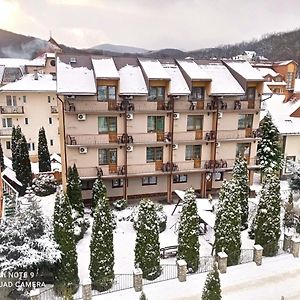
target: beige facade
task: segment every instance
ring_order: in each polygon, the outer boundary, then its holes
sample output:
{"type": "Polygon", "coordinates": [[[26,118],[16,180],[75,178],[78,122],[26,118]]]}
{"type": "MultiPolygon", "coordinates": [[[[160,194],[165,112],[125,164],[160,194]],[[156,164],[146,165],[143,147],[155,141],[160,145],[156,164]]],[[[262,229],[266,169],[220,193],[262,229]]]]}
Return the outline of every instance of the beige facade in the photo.
{"type": "MultiPolygon", "coordinates": [[[[189,73],[181,75],[181,88],[173,95],[174,87],[173,77],[168,78],[159,67],[160,62],[164,67],[164,61],[137,62],[133,66],[141,69],[148,93],[119,95],[122,78],[94,78],[97,92],[88,95],[83,87],[81,92],[69,90],[58,92],[63,104],[62,118],[65,124],[65,133],[62,137],[62,157],[65,161],[65,170],[75,162],[83,184],[83,199],[91,199],[91,186],[99,172],[107,187],[109,197],[128,198],[151,194],[165,194],[170,202],[172,198],[172,192],[176,189],[185,189],[192,186],[203,196],[220,187],[224,179],[229,178],[236,155],[240,152],[247,158],[250,171],[256,168],[257,129],[259,125],[260,103],[263,79],[259,76],[257,80],[245,81],[245,91],[239,86],[239,93],[213,95],[212,80],[187,78],[189,73]],[[153,68],[162,79],[155,78],[155,72],[149,71],[147,63],[153,63],[153,68]],[[246,93],[249,87],[254,91],[249,99],[246,93]]],[[[120,61],[116,59],[114,68],[121,73],[120,61]]],[[[231,76],[235,85],[240,85],[227,69],[227,76],[231,76]]],[[[174,61],[174,70],[179,71],[179,65],[174,61]]],[[[67,56],[59,56],[60,61],[68,60],[67,56]]],[[[93,70],[87,61],[87,70],[93,70]]],[[[58,72],[58,80],[64,76],[58,72]]],[[[225,67],[220,62],[222,71],[225,67]]],[[[98,69],[92,71],[97,74],[98,69]]]]}

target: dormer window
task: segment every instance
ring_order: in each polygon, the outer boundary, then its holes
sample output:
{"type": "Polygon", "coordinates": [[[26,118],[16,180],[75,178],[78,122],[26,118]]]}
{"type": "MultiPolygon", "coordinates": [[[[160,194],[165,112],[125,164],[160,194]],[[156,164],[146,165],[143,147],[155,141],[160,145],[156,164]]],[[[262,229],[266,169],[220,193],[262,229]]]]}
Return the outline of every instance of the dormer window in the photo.
{"type": "Polygon", "coordinates": [[[70,63],[76,63],[77,62],[76,57],[71,57],[70,59],[70,63]]]}
{"type": "Polygon", "coordinates": [[[165,98],[165,87],[150,87],[149,95],[148,97],[148,101],[153,101],[164,100],[165,98]]]}
{"type": "Polygon", "coordinates": [[[102,86],[98,86],[98,93],[97,100],[100,101],[116,100],[116,86],[112,86],[100,85],[102,86]]]}

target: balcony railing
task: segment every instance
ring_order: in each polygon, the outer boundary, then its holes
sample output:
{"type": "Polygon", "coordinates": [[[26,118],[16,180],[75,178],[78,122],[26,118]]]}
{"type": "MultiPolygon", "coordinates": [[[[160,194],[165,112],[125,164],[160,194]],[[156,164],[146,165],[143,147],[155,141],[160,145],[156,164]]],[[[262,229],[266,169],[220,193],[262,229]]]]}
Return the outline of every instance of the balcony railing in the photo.
{"type": "Polygon", "coordinates": [[[213,131],[188,131],[186,132],[174,132],[174,134],[173,139],[174,143],[187,142],[195,142],[200,140],[207,141],[214,141],[215,137],[215,132],[213,131]]]}
{"type": "Polygon", "coordinates": [[[219,141],[224,140],[244,139],[248,138],[253,139],[260,137],[259,136],[259,132],[257,129],[245,128],[247,129],[235,130],[218,130],[218,134],[217,138],[219,141]]]}
{"type": "Polygon", "coordinates": [[[0,110],[1,114],[24,114],[24,107],[22,106],[0,106],[0,110]]]}
{"type": "MultiPolygon", "coordinates": [[[[205,170],[206,169],[221,169],[232,168],[234,165],[235,159],[218,159],[214,160],[209,160],[205,161],[203,166],[205,170]]],[[[246,158],[248,166],[253,166],[257,165],[256,158],[248,158],[250,157],[246,158]]]]}
{"type": "Polygon", "coordinates": [[[58,113],[58,107],[56,106],[51,106],[51,113],[55,114],[58,113]]]}
{"type": "Polygon", "coordinates": [[[12,134],[12,128],[7,128],[3,129],[0,129],[0,136],[11,136],[12,134]]]}

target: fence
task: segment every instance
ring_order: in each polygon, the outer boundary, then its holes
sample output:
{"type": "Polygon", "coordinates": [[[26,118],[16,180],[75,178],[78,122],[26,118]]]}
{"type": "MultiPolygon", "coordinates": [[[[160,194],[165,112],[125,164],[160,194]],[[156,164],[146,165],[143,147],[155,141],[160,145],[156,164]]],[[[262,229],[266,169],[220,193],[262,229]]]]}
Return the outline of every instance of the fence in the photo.
{"type": "Polygon", "coordinates": [[[203,256],[205,257],[200,257],[199,261],[199,265],[197,270],[194,272],[188,272],[188,275],[198,274],[206,272],[209,272],[213,270],[213,266],[215,261],[215,257],[213,256],[203,256]]]}
{"type": "Polygon", "coordinates": [[[145,285],[159,282],[173,279],[177,278],[178,271],[177,269],[177,265],[175,264],[170,264],[166,265],[161,265],[161,275],[155,279],[153,280],[151,280],[143,279],[143,285],[145,285]]]}
{"type": "MultiPolygon", "coordinates": [[[[53,287],[43,290],[39,295],[39,300],[65,300],[66,298],[66,296],[61,296],[55,293],[54,287],[53,287]]],[[[82,300],[83,298],[82,285],[79,285],[79,287],[76,293],[74,294],[73,295],[73,300],[82,300]]]]}

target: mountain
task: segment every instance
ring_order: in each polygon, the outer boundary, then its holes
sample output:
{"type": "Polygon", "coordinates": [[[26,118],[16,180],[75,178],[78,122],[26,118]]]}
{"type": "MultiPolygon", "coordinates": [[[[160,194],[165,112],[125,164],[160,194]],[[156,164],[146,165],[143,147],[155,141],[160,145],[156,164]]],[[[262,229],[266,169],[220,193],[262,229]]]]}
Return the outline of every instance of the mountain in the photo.
{"type": "Polygon", "coordinates": [[[113,52],[120,53],[144,53],[148,52],[148,50],[141,48],[126,46],[120,45],[106,44],[103,44],[95,46],[89,49],[94,50],[101,50],[113,52]]]}

